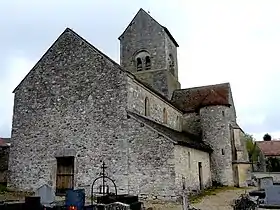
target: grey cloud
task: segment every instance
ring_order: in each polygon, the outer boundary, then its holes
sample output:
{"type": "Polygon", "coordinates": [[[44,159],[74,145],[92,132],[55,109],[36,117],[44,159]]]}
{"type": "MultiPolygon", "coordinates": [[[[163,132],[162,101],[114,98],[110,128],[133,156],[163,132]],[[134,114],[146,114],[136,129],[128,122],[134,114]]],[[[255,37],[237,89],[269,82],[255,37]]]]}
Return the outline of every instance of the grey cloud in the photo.
{"type": "Polygon", "coordinates": [[[115,1],[99,1],[85,0],[81,2],[76,0],[70,1],[66,0],[34,1],[30,0],[22,1],[11,1],[5,0],[0,2],[0,28],[1,30],[0,37],[0,95],[2,104],[0,107],[0,136],[10,136],[10,131],[12,119],[12,111],[13,103],[11,91],[16,87],[11,87],[11,76],[9,67],[11,64],[11,59],[18,56],[31,61],[37,62],[40,58],[50,46],[67,27],[71,28],[113,59],[119,61],[119,42],[117,38],[123,31],[133,16],[139,8],[149,4],[148,0],[139,2],[115,1]]]}

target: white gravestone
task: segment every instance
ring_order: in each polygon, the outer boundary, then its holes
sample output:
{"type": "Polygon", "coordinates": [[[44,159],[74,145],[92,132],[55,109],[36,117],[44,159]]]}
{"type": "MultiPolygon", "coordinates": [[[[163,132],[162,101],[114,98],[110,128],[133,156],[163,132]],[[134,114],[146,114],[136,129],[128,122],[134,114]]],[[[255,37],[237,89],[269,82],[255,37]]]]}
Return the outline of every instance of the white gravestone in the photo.
{"type": "Polygon", "coordinates": [[[55,194],[53,189],[49,185],[45,184],[43,185],[36,190],[35,195],[40,197],[41,203],[43,205],[51,205],[55,200],[55,194]]]}
{"type": "Polygon", "coordinates": [[[259,189],[262,190],[268,187],[274,186],[273,185],[273,178],[271,177],[262,177],[264,178],[260,178],[259,181],[259,189]]]}

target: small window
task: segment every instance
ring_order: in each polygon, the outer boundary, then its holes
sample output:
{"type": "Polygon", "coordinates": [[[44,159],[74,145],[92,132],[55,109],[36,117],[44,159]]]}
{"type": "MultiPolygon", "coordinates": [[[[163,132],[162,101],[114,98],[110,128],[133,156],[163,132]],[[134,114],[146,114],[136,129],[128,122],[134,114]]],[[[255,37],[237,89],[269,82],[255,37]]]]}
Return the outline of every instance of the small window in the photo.
{"type": "Polygon", "coordinates": [[[146,56],[145,59],[145,63],[146,67],[145,65],[146,68],[144,69],[148,70],[151,69],[151,61],[149,56],[146,56]]]}
{"type": "Polygon", "coordinates": [[[191,168],[191,161],[190,152],[188,152],[188,168],[191,168]]]}
{"type": "Polygon", "coordinates": [[[149,100],[146,96],[145,101],[145,116],[149,116],[150,114],[149,100]]]}
{"type": "Polygon", "coordinates": [[[175,75],[175,65],[173,56],[170,54],[168,59],[169,65],[169,69],[172,74],[175,75]]]}
{"type": "Polygon", "coordinates": [[[141,58],[137,58],[137,71],[142,71],[142,62],[141,58]]]}
{"type": "Polygon", "coordinates": [[[163,110],[163,123],[166,124],[167,124],[167,112],[165,107],[163,110]]]}
{"type": "Polygon", "coordinates": [[[223,110],[222,112],[222,116],[225,116],[225,112],[223,110]]]}
{"type": "Polygon", "coordinates": [[[178,130],[179,129],[181,128],[181,121],[179,116],[177,116],[176,121],[178,130]]]}
{"type": "Polygon", "coordinates": [[[224,154],[224,149],[221,150],[222,154],[223,156],[224,154]]]}

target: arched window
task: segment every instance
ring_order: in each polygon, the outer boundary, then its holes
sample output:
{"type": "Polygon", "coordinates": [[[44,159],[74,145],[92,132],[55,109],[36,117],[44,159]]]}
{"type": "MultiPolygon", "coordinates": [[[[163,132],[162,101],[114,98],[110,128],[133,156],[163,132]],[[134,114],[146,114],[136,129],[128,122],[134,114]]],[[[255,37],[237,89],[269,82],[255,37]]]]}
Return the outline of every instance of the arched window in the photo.
{"type": "Polygon", "coordinates": [[[169,54],[168,63],[170,72],[174,75],[175,75],[175,66],[174,59],[172,55],[173,54],[169,54]]]}
{"type": "Polygon", "coordinates": [[[167,112],[165,107],[163,110],[163,123],[166,124],[167,124],[167,112]]]}
{"type": "Polygon", "coordinates": [[[147,70],[151,69],[151,61],[149,56],[146,56],[145,59],[145,69],[147,70]]]}
{"type": "Polygon", "coordinates": [[[137,58],[137,71],[142,71],[142,62],[141,58],[137,58]]]}
{"type": "Polygon", "coordinates": [[[145,116],[149,116],[150,114],[149,100],[146,96],[145,101],[145,116]]]}
{"type": "Polygon", "coordinates": [[[141,51],[140,51],[135,54],[134,61],[136,66],[136,70],[138,71],[147,70],[151,69],[151,57],[149,53],[147,51],[143,50],[141,51]]]}

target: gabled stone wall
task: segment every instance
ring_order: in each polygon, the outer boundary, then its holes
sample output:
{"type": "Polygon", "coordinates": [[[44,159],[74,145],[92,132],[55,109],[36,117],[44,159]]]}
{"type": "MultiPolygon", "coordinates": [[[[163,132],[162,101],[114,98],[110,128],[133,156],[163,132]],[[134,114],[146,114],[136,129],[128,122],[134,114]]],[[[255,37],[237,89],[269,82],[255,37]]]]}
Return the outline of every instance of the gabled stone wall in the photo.
{"type": "Polygon", "coordinates": [[[9,189],[32,191],[40,184],[46,183],[56,188],[56,156],[75,156],[75,174],[74,183],[75,187],[89,187],[100,171],[101,160],[112,165],[109,172],[113,171],[113,177],[120,188],[120,192],[127,192],[127,177],[127,152],[124,142],[123,121],[127,118],[126,111],[127,97],[126,72],[120,70],[119,66],[91,46],[68,28],[48,51],[15,91],[12,136],[12,146],[9,160],[10,174],[9,189]]]}

